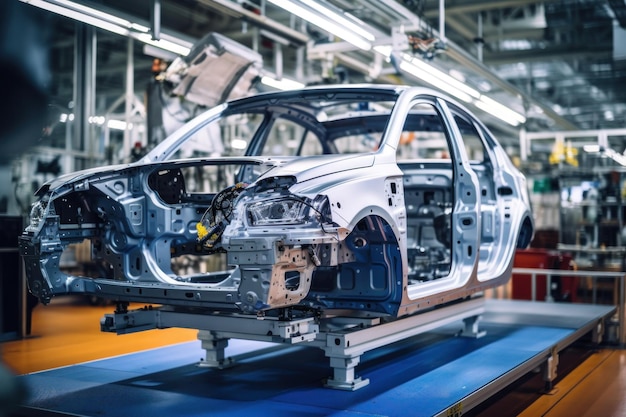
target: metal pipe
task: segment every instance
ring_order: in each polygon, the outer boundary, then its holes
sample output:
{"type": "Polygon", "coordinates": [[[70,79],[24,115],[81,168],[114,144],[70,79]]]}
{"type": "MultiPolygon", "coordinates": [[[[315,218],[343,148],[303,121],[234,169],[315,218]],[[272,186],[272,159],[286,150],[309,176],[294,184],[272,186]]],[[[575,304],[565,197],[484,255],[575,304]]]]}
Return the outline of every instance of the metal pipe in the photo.
{"type": "Polygon", "coordinates": [[[215,10],[236,18],[241,19],[278,34],[283,37],[287,38],[290,42],[297,46],[305,45],[309,39],[308,36],[290,28],[271,19],[264,15],[258,15],[229,0],[197,0],[201,3],[215,10]]]}
{"type": "Polygon", "coordinates": [[[551,275],[546,275],[546,290],[545,301],[548,302],[553,302],[554,300],[551,293],[551,289],[552,285],[551,280],[551,275]]]}
{"type": "Polygon", "coordinates": [[[618,337],[620,346],[624,347],[626,344],[626,294],[625,292],[626,288],[626,284],[623,282],[626,281],[626,275],[622,275],[619,285],[619,304],[618,309],[619,313],[618,320],[618,337]]]}
{"type": "Polygon", "coordinates": [[[131,148],[130,126],[134,96],[134,42],[133,38],[129,37],[127,43],[127,55],[126,78],[125,116],[126,127],[124,131],[123,148],[123,157],[125,160],[130,158],[131,148]]]}
{"type": "MultiPolygon", "coordinates": [[[[484,1],[460,2],[462,1],[453,2],[454,4],[448,7],[448,12],[450,15],[455,14],[467,14],[477,12],[506,8],[518,8],[538,3],[538,0],[500,0],[496,1],[490,0],[482,0],[484,1]]],[[[430,9],[425,11],[424,16],[428,18],[433,18],[436,12],[435,8],[433,7],[430,9]]]]}
{"type": "Polygon", "coordinates": [[[274,42],[274,51],[275,65],[276,79],[281,80],[283,76],[283,58],[282,45],[278,42],[274,42]]]}
{"type": "Polygon", "coordinates": [[[152,35],[152,40],[160,40],[161,22],[161,4],[160,0],[153,0],[153,5],[151,17],[152,35]]]}
{"type": "Polygon", "coordinates": [[[446,43],[445,32],[445,0],[440,0],[439,3],[439,21],[440,39],[444,44],[446,43]]]}
{"type": "Polygon", "coordinates": [[[91,138],[93,130],[88,118],[95,113],[95,95],[96,47],[97,41],[95,28],[82,23],[76,23],[76,35],[74,73],[73,115],[72,134],[67,136],[65,145],[66,155],[64,159],[64,173],[86,168],[84,164],[77,164],[77,160],[70,156],[71,150],[79,150],[83,151],[91,149],[93,141],[91,138]]]}
{"type": "Polygon", "coordinates": [[[477,44],[477,57],[478,61],[482,62],[483,60],[483,47],[484,43],[483,36],[483,20],[482,13],[478,13],[477,21],[478,31],[477,29],[478,34],[477,41],[476,46],[477,44]]]}

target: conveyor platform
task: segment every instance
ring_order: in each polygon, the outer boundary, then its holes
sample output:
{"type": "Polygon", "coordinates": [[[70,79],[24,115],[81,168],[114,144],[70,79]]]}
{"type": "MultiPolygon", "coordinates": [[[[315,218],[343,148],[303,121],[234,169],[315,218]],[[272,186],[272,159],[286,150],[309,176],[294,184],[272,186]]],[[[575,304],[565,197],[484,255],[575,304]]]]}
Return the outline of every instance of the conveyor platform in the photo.
{"type": "Polygon", "coordinates": [[[516,301],[486,300],[479,324],[486,336],[478,338],[458,337],[460,331],[467,328],[467,322],[442,320],[441,327],[435,326],[419,334],[399,339],[389,338],[390,344],[362,352],[357,372],[370,383],[355,391],[326,389],[323,383],[329,377],[328,354],[305,343],[283,344],[254,340],[230,339],[226,352],[236,363],[227,369],[197,366],[207,353],[197,341],[21,376],[30,393],[27,402],[20,407],[19,415],[144,416],[296,416],[400,416],[409,414],[415,416],[458,415],[471,409],[532,370],[543,365],[545,381],[550,384],[557,373],[559,352],[575,341],[591,333],[597,341],[602,335],[604,323],[615,313],[615,307],[607,306],[516,301]]]}

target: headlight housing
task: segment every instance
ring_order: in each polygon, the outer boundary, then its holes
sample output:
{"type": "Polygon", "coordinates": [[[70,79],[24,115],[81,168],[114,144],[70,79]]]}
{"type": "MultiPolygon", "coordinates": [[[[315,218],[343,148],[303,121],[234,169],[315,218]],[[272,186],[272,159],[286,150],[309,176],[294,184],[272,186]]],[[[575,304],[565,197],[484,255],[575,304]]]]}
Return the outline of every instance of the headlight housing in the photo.
{"type": "Polygon", "coordinates": [[[37,201],[32,205],[30,213],[30,221],[29,226],[25,229],[28,231],[33,231],[33,232],[38,230],[40,225],[46,214],[47,203],[42,201],[37,201]]]}
{"type": "Polygon", "coordinates": [[[310,205],[301,200],[293,198],[281,198],[276,199],[260,201],[248,204],[246,209],[248,221],[251,226],[291,225],[295,225],[302,224],[308,221],[310,205]]]}

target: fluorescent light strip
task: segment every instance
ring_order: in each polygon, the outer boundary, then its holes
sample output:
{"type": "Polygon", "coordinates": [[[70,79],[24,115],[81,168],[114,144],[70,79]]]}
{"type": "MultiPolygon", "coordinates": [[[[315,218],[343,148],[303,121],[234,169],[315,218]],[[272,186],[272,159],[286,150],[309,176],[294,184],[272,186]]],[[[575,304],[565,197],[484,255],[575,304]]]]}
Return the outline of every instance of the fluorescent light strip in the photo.
{"type": "Polygon", "coordinates": [[[116,24],[73,10],[40,0],[22,0],[22,1],[31,5],[72,19],[77,20],[96,27],[124,36],[129,36],[129,30],[116,24]]]}
{"type": "Polygon", "coordinates": [[[231,141],[231,146],[233,149],[244,150],[246,149],[248,144],[247,143],[245,140],[236,138],[231,141]]]}
{"type": "Polygon", "coordinates": [[[130,25],[131,29],[135,30],[140,32],[147,33],[151,30],[147,27],[136,23],[131,23],[130,25]]]}
{"type": "Polygon", "coordinates": [[[526,118],[522,115],[514,111],[502,104],[486,96],[482,95],[479,100],[475,100],[474,104],[481,109],[489,113],[514,126],[516,126],[525,122],[526,118]]]}
{"type": "MultiPolygon", "coordinates": [[[[177,54],[185,56],[190,52],[191,44],[187,42],[182,46],[174,37],[168,36],[171,40],[167,39],[154,40],[148,33],[149,28],[92,8],[66,0],[54,0],[55,3],[41,0],[20,0],[25,3],[123,36],[131,36],[140,41],[177,54]],[[133,34],[130,29],[141,32],[133,34]]],[[[406,72],[468,103],[473,102],[476,106],[510,124],[516,126],[526,121],[525,117],[469,87],[452,77],[418,59],[405,54],[400,66],[406,72]]],[[[336,23],[327,20],[305,8],[288,0],[267,0],[272,3],[300,17],[363,50],[370,50],[373,46],[364,39],[375,41],[375,36],[347,19],[311,0],[302,0],[311,8],[322,9],[323,13],[335,20],[336,23]]],[[[262,82],[267,85],[282,90],[302,88],[304,84],[288,79],[276,80],[269,77],[263,77],[262,82]]],[[[375,49],[386,56],[390,55],[389,49],[380,46],[375,49]]]]}
{"type": "Polygon", "coordinates": [[[592,153],[596,153],[600,152],[600,146],[598,145],[584,145],[583,148],[585,152],[592,153]]]}
{"type": "Polygon", "coordinates": [[[111,14],[67,0],[46,0],[49,2],[55,3],[72,10],[77,11],[86,15],[101,19],[113,24],[114,24],[133,30],[144,33],[148,33],[151,29],[146,26],[138,24],[111,14]]]}
{"type": "Polygon", "coordinates": [[[379,45],[374,47],[374,50],[379,53],[383,55],[387,60],[391,57],[392,51],[393,50],[391,45],[379,45]]]}
{"type": "Polygon", "coordinates": [[[444,91],[465,102],[474,104],[475,106],[488,113],[513,126],[518,126],[526,121],[525,117],[502,104],[482,94],[468,86],[417,58],[412,57],[405,53],[400,64],[400,68],[406,72],[444,91]]]}
{"type": "Polygon", "coordinates": [[[462,91],[476,99],[478,99],[482,96],[479,92],[472,88],[461,82],[455,78],[443,72],[432,66],[417,58],[412,59],[413,64],[419,68],[420,68],[446,83],[462,91]]]}
{"type": "Polygon", "coordinates": [[[624,166],[626,166],[626,158],[625,156],[618,153],[613,150],[610,150],[610,157],[615,161],[621,165],[624,166]]]}
{"type": "Polygon", "coordinates": [[[289,90],[298,89],[304,87],[304,84],[298,82],[284,77],[280,81],[268,76],[264,76],[261,78],[261,82],[266,85],[277,89],[284,90],[289,90]]]}
{"type": "Polygon", "coordinates": [[[67,0],[52,0],[48,3],[57,4],[68,9],[72,9],[75,11],[101,19],[105,20],[111,23],[128,28],[131,26],[131,22],[127,20],[123,19],[111,14],[103,12],[99,10],[77,3],[67,0]]]}
{"type": "Polygon", "coordinates": [[[189,54],[192,44],[175,38],[162,33],[161,40],[153,40],[149,33],[149,28],[92,8],[67,0],[52,0],[53,2],[41,0],[20,0],[23,2],[42,9],[88,24],[126,37],[130,36],[140,41],[177,54],[185,56],[189,54]]]}
{"type": "Polygon", "coordinates": [[[510,117],[506,114],[480,100],[476,100],[474,103],[477,107],[486,112],[513,126],[517,126],[521,123],[515,118],[510,117]]]}
{"type": "Polygon", "coordinates": [[[435,77],[431,74],[416,66],[411,62],[404,60],[400,64],[400,68],[404,71],[454,96],[459,99],[468,103],[472,103],[472,97],[466,93],[444,82],[440,79],[435,77]]]}
{"type": "Polygon", "coordinates": [[[107,120],[107,126],[109,129],[118,130],[122,130],[122,131],[127,129],[131,130],[133,126],[132,123],[128,124],[124,121],[112,119],[107,120]]]}
{"type": "MultiPolygon", "coordinates": [[[[372,42],[375,41],[375,36],[371,33],[367,31],[355,22],[350,20],[338,13],[333,11],[322,4],[316,1],[312,0],[300,0],[305,4],[311,8],[318,11],[323,15],[331,19],[338,24],[351,30],[360,36],[372,42]]],[[[356,20],[353,16],[352,18],[356,20]]]]}
{"type": "Polygon", "coordinates": [[[363,50],[368,51],[372,48],[371,43],[357,35],[357,34],[315,13],[310,10],[299,5],[289,0],[267,0],[271,3],[291,13],[328,32],[363,50]]]}
{"type": "Polygon", "coordinates": [[[190,51],[190,48],[181,45],[165,39],[156,40],[152,39],[151,34],[136,34],[138,35],[133,35],[133,37],[145,43],[168,51],[184,56],[188,55],[190,51]]]}
{"type": "MultiPolygon", "coordinates": [[[[132,123],[128,124],[124,121],[115,119],[107,119],[103,116],[90,116],[88,119],[89,123],[95,124],[99,126],[103,126],[106,121],[106,123],[108,128],[116,130],[126,130],[126,128],[132,129],[133,125],[132,123]]],[[[60,123],[65,123],[70,122],[74,120],[74,114],[72,113],[70,114],[62,113],[59,118],[60,123]]]]}

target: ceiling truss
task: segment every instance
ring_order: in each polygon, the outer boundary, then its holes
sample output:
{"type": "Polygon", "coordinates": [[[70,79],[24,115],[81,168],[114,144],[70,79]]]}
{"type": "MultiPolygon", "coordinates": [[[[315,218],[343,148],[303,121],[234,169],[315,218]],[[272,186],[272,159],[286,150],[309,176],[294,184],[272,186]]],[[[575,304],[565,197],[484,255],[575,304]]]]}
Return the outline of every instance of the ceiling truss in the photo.
{"type": "MultiPolygon", "coordinates": [[[[426,34],[439,40],[440,46],[428,60],[433,66],[456,77],[479,91],[525,114],[527,119],[524,128],[530,131],[621,127],[626,124],[626,89],[620,88],[626,81],[626,62],[615,58],[615,34],[626,13],[625,1],[560,0],[556,2],[542,2],[530,0],[501,0],[497,1],[445,0],[444,16],[440,13],[443,0],[316,0],[325,2],[358,18],[376,32],[374,46],[394,43],[397,32],[426,34]]],[[[279,75],[283,74],[297,77],[308,83],[325,82],[326,71],[349,71],[349,81],[420,83],[414,78],[408,77],[376,53],[359,50],[343,42],[328,43],[328,34],[264,0],[160,0],[163,30],[181,33],[189,39],[198,39],[213,30],[263,52],[267,69],[279,75]]],[[[103,0],[94,5],[142,22],[149,22],[151,7],[144,2],[130,2],[118,0],[103,0]]],[[[516,131],[500,126],[507,133],[514,137],[516,131]]],[[[111,58],[111,62],[123,63],[123,59],[111,58]]],[[[116,72],[112,66],[107,72],[116,72]]]]}

